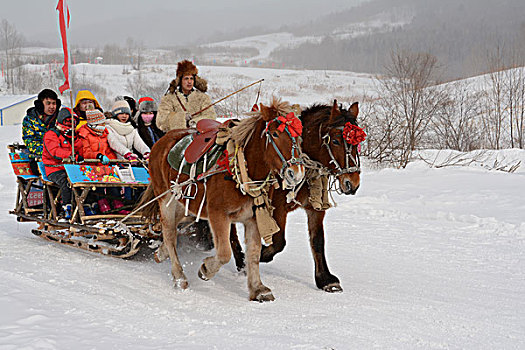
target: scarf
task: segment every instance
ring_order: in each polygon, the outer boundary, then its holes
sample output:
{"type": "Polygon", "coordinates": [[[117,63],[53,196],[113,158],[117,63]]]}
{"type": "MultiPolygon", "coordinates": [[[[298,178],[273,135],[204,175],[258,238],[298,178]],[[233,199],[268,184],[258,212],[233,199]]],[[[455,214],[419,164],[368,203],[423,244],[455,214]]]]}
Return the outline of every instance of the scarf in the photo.
{"type": "Polygon", "coordinates": [[[133,126],[129,121],[125,123],[123,123],[116,119],[109,119],[106,121],[108,125],[120,135],[125,136],[133,132],[135,129],[133,126]]]}

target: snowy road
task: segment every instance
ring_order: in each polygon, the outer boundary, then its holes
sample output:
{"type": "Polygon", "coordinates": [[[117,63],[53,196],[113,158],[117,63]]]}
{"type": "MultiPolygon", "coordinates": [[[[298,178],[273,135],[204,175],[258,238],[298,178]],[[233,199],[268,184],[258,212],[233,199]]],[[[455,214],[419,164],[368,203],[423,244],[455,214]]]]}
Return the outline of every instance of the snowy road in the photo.
{"type": "MultiPolygon", "coordinates": [[[[468,168],[430,169],[419,162],[403,170],[365,170],[358,195],[350,197],[336,197],[339,207],[329,210],[326,221],[328,262],[332,272],[340,278],[344,292],[339,294],[324,293],[316,288],[313,279],[313,264],[308,243],[304,213],[299,211],[289,217],[287,248],[271,263],[260,266],[263,282],[273,290],[277,301],[263,304],[249,302],[245,276],[236,272],[232,261],[209,282],[197,278],[197,270],[207,253],[184,247],[181,258],[190,283],[189,291],[173,290],[168,261],[157,265],[150,256],[138,256],[131,260],[120,260],[49,243],[30,234],[33,224],[20,224],[6,212],[14,205],[14,181],[4,150],[0,157],[0,210],[4,213],[0,218],[0,349],[233,349],[294,349],[419,348],[517,349],[525,347],[525,223],[525,172],[508,173],[468,168]]],[[[11,138],[3,128],[0,141],[11,138]]]]}

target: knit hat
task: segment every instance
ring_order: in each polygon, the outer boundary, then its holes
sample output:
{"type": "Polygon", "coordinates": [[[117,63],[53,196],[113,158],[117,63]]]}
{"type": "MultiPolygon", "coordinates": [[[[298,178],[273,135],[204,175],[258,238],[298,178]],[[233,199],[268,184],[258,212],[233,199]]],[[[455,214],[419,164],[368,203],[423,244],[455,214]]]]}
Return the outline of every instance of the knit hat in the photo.
{"type": "Polygon", "coordinates": [[[67,127],[71,127],[72,119],[72,115],[75,119],[75,123],[78,124],[78,119],[77,115],[73,112],[72,112],[70,108],[66,107],[63,107],[59,112],[57,116],[56,123],[67,127]]]}
{"type": "Polygon", "coordinates": [[[86,115],[87,123],[93,125],[105,123],[106,119],[105,115],[100,111],[95,109],[96,110],[90,110],[86,111],[86,115]]]}
{"type": "Polygon", "coordinates": [[[115,118],[118,114],[126,114],[131,115],[131,112],[130,107],[127,101],[123,100],[119,100],[115,102],[112,108],[112,114],[115,118]]]}

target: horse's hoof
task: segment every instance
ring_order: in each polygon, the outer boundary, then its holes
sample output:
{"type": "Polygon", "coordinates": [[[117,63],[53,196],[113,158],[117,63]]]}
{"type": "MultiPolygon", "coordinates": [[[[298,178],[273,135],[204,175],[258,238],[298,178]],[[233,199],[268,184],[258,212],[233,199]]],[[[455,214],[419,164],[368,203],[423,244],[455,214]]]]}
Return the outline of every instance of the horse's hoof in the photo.
{"type": "Polygon", "coordinates": [[[252,301],[256,301],[261,302],[274,301],[275,299],[270,289],[264,286],[260,286],[262,287],[258,288],[250,293],[250,300],[252,301]]]}
{"type": "Polygon", "coordinates": [[[189,286],[189,284],[187,280],[185,279],[178,279],[176,280],[175,281],[175,287],[184,290],[188,288],[189,286]]]}
{"type": "Polygon", "coordinates": [[[206,275],[206,269],[204,264],[202,264],[198,272],[198,277],[205,281],[208,281],[209,279],[206,275]]]}
{"type": "Polygon", "coordinates": [[[261,303],[263,302],[274,301],[275,299],[271,291],[269,292],[261,293],[256,296],[256,297],[250,300],[254,301],[257,301],[261,303]]]}
{"type": "Polygon", "coordinates": [[[323,291],[330,293],[338,293],[343,292],[343,290],[339,283],[332,283],[322,287],[323,291]]]}
{"type": "Polygon", "coordinates": [[[168,258],[160,251],[160,248],[156,250],[154,254],[154,260],[156,263],[160,263],[168,258]]]}

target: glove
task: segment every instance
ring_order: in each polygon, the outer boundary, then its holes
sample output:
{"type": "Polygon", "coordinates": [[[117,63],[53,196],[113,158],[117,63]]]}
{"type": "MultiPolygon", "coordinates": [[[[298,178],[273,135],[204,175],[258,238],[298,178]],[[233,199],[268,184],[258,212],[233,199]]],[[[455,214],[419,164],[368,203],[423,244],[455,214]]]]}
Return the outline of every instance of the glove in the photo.
{"type": "Polygon", "coordinates": [[[185,115],[185,119],[186,121],[190,121],[192,119],[192,115],[191,114],[187,112],[185,115]]]}
{"type": "Polygon", "coordinates": [[[133,162],[134,161],[138,161],[138,156],[131,152],[129,152],[124,155],[125,159],[126,159],[133,162]]]}
{"type": "Polygon", "coordinates": [[[106,156],[100,153],[98,154],[97,154],[96,158],[104,165],[110,164],[109,163],[109,158],[106,156]]]}
{"type": "Polygon", "coordinates": [[[147,152],[143,154],[144,159],[147,161],[149,160],[150,156],[150,152],[147,152]]]}
{"type": "Polygon", "coordinates": [[[73,156],[68,156],[70,157],[66,157],[62,159],[62,163],[69,164],[73,163],[74,161],[74,160],[73,156]]]}
{"type": "Polygon", "coordinates": [[[76,162],[78,163],[82,163],[84,161],[84,157],[78,154],[76,156],[76,162]]]}

